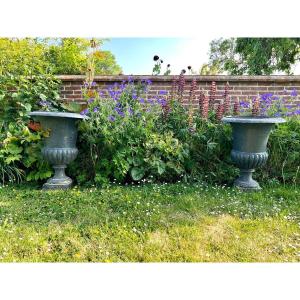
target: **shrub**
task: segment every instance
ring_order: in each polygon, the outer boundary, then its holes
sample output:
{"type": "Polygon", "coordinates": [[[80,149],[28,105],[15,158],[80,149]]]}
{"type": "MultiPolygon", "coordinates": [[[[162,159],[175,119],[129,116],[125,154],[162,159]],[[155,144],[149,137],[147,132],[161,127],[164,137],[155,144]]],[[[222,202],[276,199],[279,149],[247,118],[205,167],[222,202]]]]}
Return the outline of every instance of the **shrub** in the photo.
{"type": "Polygon", "coordinates": [[[162,132],[158,129],[163,112],[163,107],[166,101],[164,93],[154,98],[147,98],[148,85],[152,84],[148,80],[135,84],[130,77],[128,81],[108,87],[106,93],[94,91],[88,87],[83,90],[87,103],[87,108],[81,113],[89,115],[89,119],[80,123],[80,136],[79,140],[80,158],[72,164],[71,168],[77,175],[78,183],[92,182],[98,184],[102,184],[112,180],[123,182],[138,181],[143,179],[160,180],[168,179],[168,181],[175,180],[185,172],[184,162],[188,155],[188,149],[174,135],[171,131],[162,132]]]}
{"type": "Polygon", "coordinates": [[[51,176],[51,170],[46,162],[42,159],[41,155],[42,139],[48,133],[40,131],[27,128],[29,120],[28,113],[32,110],[38,109],[40,101],[45,101],[45,99],[52,99],[53,103],[56,103],[59,97],[58,88],[59,90],[59,82],[50,75],[44,74],[37,75],[33,77],[17,76],[7,74],[0,77],[0,167],[1,184],[3,184],[8,181],[20,181],[24,179],[29,180],[37,180],[44,179],[51,176]]]}
{"type": "Polygon", "coordinates": [[[259,174],[267,180],[291,184],[300,184],[300,117],[294,116],[286,119],[286,123],[281,124],[277,126],[276,130],[273,130],[270,136],[268,144],[269,159],[264,167],[260,170],[258,170],[259,174]]]}

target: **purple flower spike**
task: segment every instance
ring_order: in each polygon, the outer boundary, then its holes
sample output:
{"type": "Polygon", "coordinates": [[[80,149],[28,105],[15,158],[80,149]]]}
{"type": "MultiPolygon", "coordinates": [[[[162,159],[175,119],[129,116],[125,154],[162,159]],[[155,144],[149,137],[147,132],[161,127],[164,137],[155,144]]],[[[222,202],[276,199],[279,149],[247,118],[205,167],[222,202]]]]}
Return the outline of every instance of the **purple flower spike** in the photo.
{"type": "Polygon", "coordinates": [[[98,112],[99,111],[99,107],[95,107],[93,110],[93,112],[98,112]]]}
{"type": "Polygon", "coordinates": [[[93,81],[91,84],[91,86],[96,86],[97,84],[97,83],[93,81]]]}
{"type": "Polygon", "coordinates": [[[94,102],[94,98],[89,98],[87,102],[90,104],[90,103],[94,102]]]}

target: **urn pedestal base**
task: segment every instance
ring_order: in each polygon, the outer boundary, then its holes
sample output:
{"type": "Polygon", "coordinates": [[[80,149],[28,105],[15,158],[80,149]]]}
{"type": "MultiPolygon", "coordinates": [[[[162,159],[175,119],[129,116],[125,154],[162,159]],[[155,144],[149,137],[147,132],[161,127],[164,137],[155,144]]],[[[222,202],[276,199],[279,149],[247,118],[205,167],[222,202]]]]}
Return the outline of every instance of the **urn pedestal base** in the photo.
{"type": "Polygon", "coordinates": [[[46,183],[44,184],[42,189],[44,190],[65,189],[69,189],[72,185],[72,179],[65,174],[65,170],[68,164],[75,159],[78,153],[77,148],[43,148],[42,153],[45,159],[51,163],[55,172],[54,176],[52,178],[48,179],[46,183]]]}
{"type": "Polygon", "coordinates": [[[261,190],[259,183],[252,178],[252,175],[254,171],[254,169],[250,169],[252,170],[240,170],[240,175],[234,182],[234,186],[244,191],[254,191],[261,190]]]}
{"type": "Polygon", "coordinates": [[[65,171],[66,165],[55,165],[57,166],[53,166],[55,173],[53,177],[47,180],[47,182],[43,185],[42,189],[45,190],[68,189],[72,187],[72,183],[73,183],[72,179],[70,177],[66,176],[65,171]]]}
{"type": "Polygon", "coordinates": [[[245,191],[254,191],[261,190],[260,184],[251,177],[255,169],[256,168],[264,165],[268,158],[267,152],[254,153],[252,152],[244,152],[233,150],[231,152],[231,157],[234,163],[239,167],[240,171],[240,175],[234,182],[234,186],[239,188],[245,191]]]}

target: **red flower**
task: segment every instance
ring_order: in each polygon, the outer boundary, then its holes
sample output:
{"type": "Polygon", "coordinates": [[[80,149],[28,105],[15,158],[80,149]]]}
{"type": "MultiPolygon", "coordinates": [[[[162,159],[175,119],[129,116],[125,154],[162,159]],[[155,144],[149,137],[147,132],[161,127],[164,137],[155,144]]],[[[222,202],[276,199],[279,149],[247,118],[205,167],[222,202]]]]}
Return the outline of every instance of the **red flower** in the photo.
{"type": "Polygon", "coordinates": [[[31,120],[27,125],[29,129],[30,129],[34,131],[39,131],[41,130],[41,126],[39,122],[35,122],[31,120]]]}

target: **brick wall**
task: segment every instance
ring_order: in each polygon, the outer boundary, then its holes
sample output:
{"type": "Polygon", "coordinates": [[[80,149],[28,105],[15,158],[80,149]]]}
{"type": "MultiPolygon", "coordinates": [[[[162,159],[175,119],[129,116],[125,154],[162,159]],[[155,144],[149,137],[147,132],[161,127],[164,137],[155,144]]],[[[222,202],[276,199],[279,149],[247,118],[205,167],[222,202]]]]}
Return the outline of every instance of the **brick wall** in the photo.
{"type": "MultiPolygon", "coordinates": [[[[295,88],[300,93],[300,76],[283,76],[279,75],[269,76],[227,76],[223,75],[213,76],[199,76],[185,75],[186,90],[184,94],[185,101],[187,101],[189,93],[189,87],[193,79],[196,78],[197,82],[197,86],[196,95],[199,95],[202,88],[208,92],[212,81],[215,81],[217,86],[217,101],[222,98],[226,82],[229,82],[229,93],[231,97],[231,101],[233,101],[237,98],[242,99],[246,97],[269,92],[279,95],[283,95],[285,88],[289,93],[295,88]]],[[[57,77],[62,81],[61,97],[66,101],[76,101],[82,103],[81,90],[85,77],[80,75],[61,75],[57,77]]],[[[174,76],[148,76],[133,76],[134,80],[146,79],[150,79],[152,83],[149,95],[153,96],[157,94],[159,90],[166,90],[170,93],[174,76]]],[[[116,82],[121,82],[129,78],[126,76],[121,76],[96,76],[94,80],[100,90],[116,82]]],[[[300,104],[300,95],[295,98],[295,104],[300,104]]]]}

